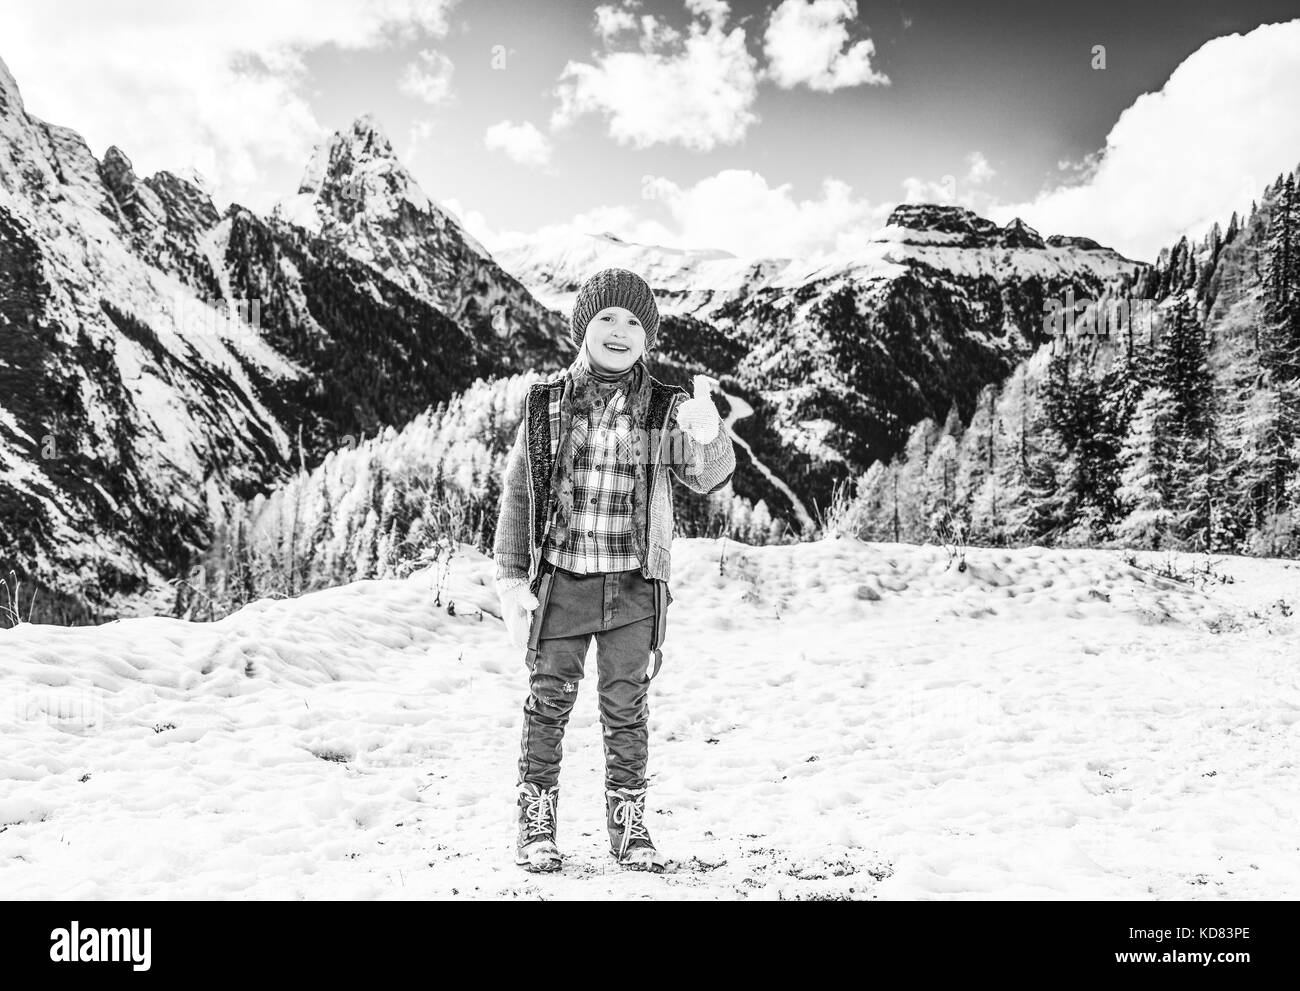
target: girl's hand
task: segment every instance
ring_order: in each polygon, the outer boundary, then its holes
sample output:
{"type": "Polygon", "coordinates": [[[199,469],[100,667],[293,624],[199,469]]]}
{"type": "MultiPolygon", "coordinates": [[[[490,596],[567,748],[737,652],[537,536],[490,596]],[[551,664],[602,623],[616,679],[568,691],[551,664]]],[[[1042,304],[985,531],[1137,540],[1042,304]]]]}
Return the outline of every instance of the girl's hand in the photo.
{"type": "Polygon", "coordinates": [[[533,610],[537,608],[539,602],[530,590],[526,578],[510,578],[508,579],[497,579],[495,583],[501,607],[501,614],[512,644],[518,647],[527,647],[530,633],[533,610]]]}
{"type": "Polygon", "coordinates": [[[680,403],[676,410],[678,427],[692,437],[697,443],[706,444],[716,439],[721,423],[720,416],[710,395],[710,385],[715,381],[709,376],[697,373],[694,377],[694,394],[691,398],[680,403]]]}

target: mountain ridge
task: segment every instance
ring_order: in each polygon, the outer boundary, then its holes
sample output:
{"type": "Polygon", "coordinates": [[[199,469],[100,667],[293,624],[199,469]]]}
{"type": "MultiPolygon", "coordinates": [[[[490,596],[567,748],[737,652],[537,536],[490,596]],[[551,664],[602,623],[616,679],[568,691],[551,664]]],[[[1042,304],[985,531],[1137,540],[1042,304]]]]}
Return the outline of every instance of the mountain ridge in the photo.
{"type": "MultiPolygon", "coordinates": [[[[219,214],[206,189],[173,171],[140,178],[122,148],[112,146],[97,160],[78,132],[31,117],[9,70],[0,64],[0,569],[39,589],[42,615],[69,622],[160,607],[156,596],[203,551],[225,507],[274,486],[297,466],[454,396],[481,376],[554,365],[565,322],[535,301],[441,210],[409,190],[410,208],[351,226],[338,219],[320,236],[233,203],[219,214]],[[387,223],[405,224],[418,258],[405,269],[381,252],[366,258],[359,245],[400,248],[387,223]]],[[[354,127],[360,153],[392,153],[371,120],[354,127]]],[[[365,196],[383,196],[387,178],[377,169],[365,196]]]]}
{"type": "MultiPolygon", "coordinates": [[[[746,447],[730,490],[799,525],[787,492],[822,506],[837,480],[899,449],[911,424],[956,405],[967,410],[982,386],[1002,376],[1041,339],[1044,301],[1067,291],[1094,293],[1130,269],[1130,261],[1083,238],[1043,239],[1018,220],[1002,227],[946,205],[910,205],[894,219],[932,229],[887,225],[861,250],[813,259],[740,257],[724,251],[636,244],[608,231],[491,254],[418,187],[373,116],[365,114],[315,147],[296,189],[264,216],[234,202],[219,212],[203,185],[172,171],[139,178],[124,150],[112,145],[98,161],[76,132],[30,118],[6,69],[0,75],[0,533],[4,569],[13,568],[52,591],[51,615],[76,621],[119,608],[158,608],[157,593],[201,556],[230,507],[271,490],[328,455],[459,395],[476,380],[559,368],[568,363],[567,316],[576,288],[596,269],[617,263],[646,277],[664,314],[655,374],[685,386],[698,371],[721,379],[725,416],[730,396],[753,412],[733,422],[746,447]]],[[[682,526],[703,526],[702,509],[680,498],[682,526]]]]}

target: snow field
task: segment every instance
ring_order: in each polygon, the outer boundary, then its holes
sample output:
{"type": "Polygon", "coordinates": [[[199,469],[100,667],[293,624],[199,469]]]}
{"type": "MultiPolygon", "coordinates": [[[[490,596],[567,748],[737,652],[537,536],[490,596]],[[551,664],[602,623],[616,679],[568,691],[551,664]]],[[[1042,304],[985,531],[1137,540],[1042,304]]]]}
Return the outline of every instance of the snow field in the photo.
{"type": "Polygon", "coordinates": [[[0,638],[0,897],[29,898],[588,898],[1292,898],[1300,888],[1293,757],[1300,703],[1296,564],[1229,558],[1214,567],[1235,581],[1197,586],[1155,576],[1166,557],[1103,551],[970,549],[962,572],[941,548],[839,541],[760,547],[702,539],[677,539],[664,667],[651,689],[650,830],[674,862],[662,877],[618,871],[604,848],[601,742],[593,651],[566,738],[558,821],[566,869],[556,876],[528,876],[513,865],[513,789],[527,673],[496,615],[489,559],[462,548],[436,608],[430,571],[406,580],[360,582],[286,601],[263,600],[214,625],[134,618],[95,628],[18,627],[0,638]]]}

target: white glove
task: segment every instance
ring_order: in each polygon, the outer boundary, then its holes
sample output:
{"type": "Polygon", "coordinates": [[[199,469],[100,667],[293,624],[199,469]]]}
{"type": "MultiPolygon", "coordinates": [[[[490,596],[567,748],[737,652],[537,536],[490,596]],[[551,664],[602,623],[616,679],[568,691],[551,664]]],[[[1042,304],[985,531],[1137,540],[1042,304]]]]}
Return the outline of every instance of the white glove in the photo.
{"type": "Polygon", "coordinates": [[[711,443],[717,436],[721,422],[720,416],[714,403],[710,396],[710,385],[715,381],[709,376],[697,373],[694,377],[694,395],[677,406],[677,425],[697,442],[703,444],[711,443]]]}
{"type": "Polygon", "coordinates": [[[496,588],[501,607],[502,617],[512,644],[519,647],[527,647],[530,633],[533,611],[538,605],[538,600],[529,589],[527,580],[523,578],[496,579],[496,588]]]}

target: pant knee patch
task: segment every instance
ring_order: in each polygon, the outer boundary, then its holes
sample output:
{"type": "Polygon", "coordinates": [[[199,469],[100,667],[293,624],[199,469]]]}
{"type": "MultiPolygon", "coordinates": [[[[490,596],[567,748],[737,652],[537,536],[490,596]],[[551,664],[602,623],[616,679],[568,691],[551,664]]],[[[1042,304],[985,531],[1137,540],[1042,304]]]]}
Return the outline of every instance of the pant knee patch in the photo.
{"type": "Polygon", "coordinates": [[[531,688],[533,695],[539,703],[556,710],[566,711],[573,706],[578,692],[578,681],[565,679],[555,675],[537,675],[533,679],[531,688]]]}

